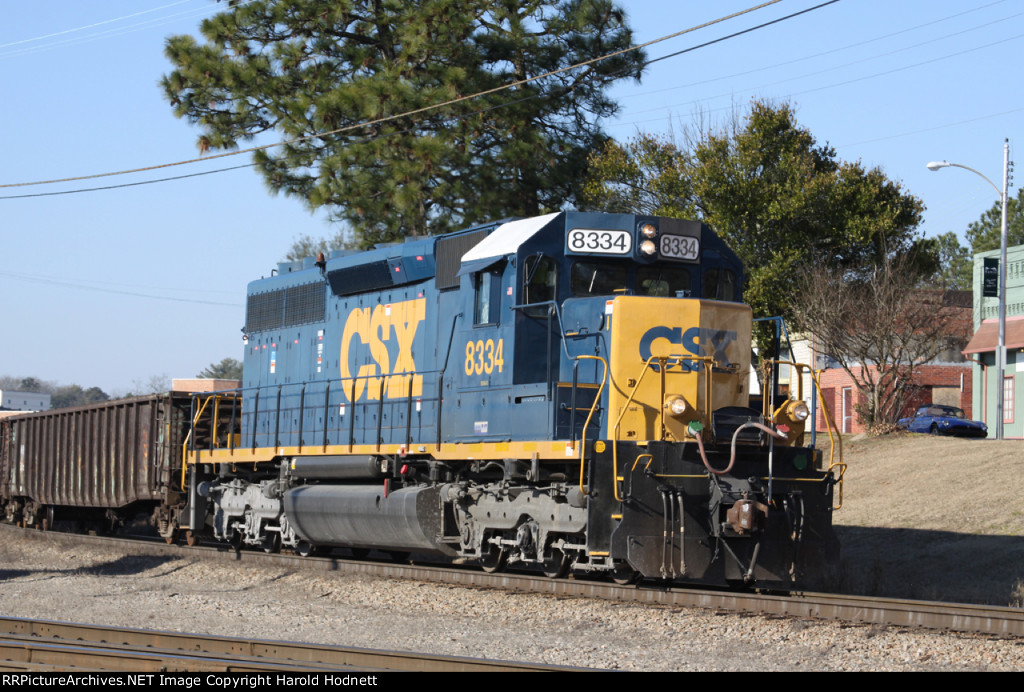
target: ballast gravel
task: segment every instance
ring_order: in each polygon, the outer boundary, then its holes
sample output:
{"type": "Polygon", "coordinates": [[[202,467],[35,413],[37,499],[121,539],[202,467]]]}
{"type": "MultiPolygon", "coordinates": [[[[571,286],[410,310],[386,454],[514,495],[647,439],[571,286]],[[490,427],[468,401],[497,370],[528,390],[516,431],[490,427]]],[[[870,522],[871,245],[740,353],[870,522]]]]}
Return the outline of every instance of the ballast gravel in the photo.
{"type": "Polygon", "coordinates": [[[63,548],[6,534],[0,552],[0,615],[116,626],[317,643],[595,668],[640,671],[1018,671],[1024,669],[1024,639],[1003,639],[895,628],[715,613],[697,609],[672,608],[482,590],[337,573],[312,573],[299,570],[204,561],[183,551],[181,556],[126,556],[115,548],[93,547],[63,548]]]}

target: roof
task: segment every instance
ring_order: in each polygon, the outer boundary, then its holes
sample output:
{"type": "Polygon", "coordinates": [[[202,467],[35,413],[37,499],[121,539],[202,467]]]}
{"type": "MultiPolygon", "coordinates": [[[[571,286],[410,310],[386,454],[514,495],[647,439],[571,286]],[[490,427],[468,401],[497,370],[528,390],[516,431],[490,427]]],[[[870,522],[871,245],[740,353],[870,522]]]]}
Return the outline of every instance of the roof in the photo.
{"type": "MultiPolygon", "coordinates": [[[[994,351],[998,344],[998,319],[988,319],[983,321],[979,328],[963,351],[963,354],[989,352],[994,351]]],[[[1006,348],[1024,348],[1024,317],[1006,318],[1005,343],[1006,348]]]]}
{"type": "Polygon", "coordinates": [[[492,233],[465,254],[462,258],[463,265],[472,262],[476,263],[481,260],[495,260],[516,252],[520,246],[536,234],[561,212],[556,212],[550,214],[508,222],[501,225],[492,233]]]}

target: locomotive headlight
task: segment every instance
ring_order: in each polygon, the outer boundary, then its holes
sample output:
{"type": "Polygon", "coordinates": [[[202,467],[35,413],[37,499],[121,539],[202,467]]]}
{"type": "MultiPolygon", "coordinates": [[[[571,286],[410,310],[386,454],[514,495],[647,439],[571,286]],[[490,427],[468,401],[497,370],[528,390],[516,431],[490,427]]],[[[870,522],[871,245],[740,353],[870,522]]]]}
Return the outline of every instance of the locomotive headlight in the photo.
{"type": "Polygon", "coordinates": [[[657,230],[655,226],[648,223],[646,223],[640,226],[640,233],[644,238],[651,239],[655,238],[657,234],[657,230]]]}
{"type": "Polygon", "coordinates": [[[809,416],[809,410],[806,404],[802,401],[792,401],[789,405],[787,413],[790,418],[796,421],[805,421],[809,416]]]}
{"type": "Polygon", "coordinates": [[[681,416],[692,410],[692,408],[683,396],[671,395],[665,399],[665,407],[672,415],[681,416]]]}
{"type": "Polygon", "coordinates": [[[653,241],[649,240],[644,240],[640,245],[640,249],[641,253],[649,256],[653,256],[657,250],[657,246],[653,241]]]}

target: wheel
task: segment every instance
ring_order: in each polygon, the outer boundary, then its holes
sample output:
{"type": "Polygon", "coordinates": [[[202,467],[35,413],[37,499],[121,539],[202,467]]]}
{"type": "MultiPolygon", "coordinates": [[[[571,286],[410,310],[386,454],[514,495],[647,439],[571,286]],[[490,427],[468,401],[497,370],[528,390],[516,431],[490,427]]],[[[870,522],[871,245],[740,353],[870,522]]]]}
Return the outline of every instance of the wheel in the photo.
{"type": "Polygon", "coordinates": [[[483,570],[488,573],[500,572],[504,570],[508,561],[508,552],[504,549],[489,543],[489,547],[480,561],[480,565],[483,570]]]}
{"type": "Polygon", "coordinates": [[[936,424],[932,424],[931,428],[930,429],[930,434],[933,435],[938,435],[939,433],[938,427],[936,424]]]}
{"type": "Polygon", "coordinates": [[[243,534],[238,530],[233,528],[228,538],[228,543],[236,552],[241,550],[243,543],[243,534]]]}
{"type": "Polygon", "coordinates": [[[640,575],[627,562],[623,561],[614,567],[611,573],[611,577],[613,582],[619,585],[630,585],[639,581],[640,575]]]}
{"type": "Polygon", "coordinates": [[[280,552],[281,546],[281,536],[279,532],[274,531],[265,533],[261,543],[264,552],[271,554],[280,552]]]}
{"type": "Polygon", "coordinates": [[[330,547],[316,546],[306,541],[300,541],[295,549],[296,554],[302,557],[311,557],[324,556],[330,551],[330,547]]]}
{"type": "Polygon", "coordinates": [[[559,579],[563,578],[569,573],[571,565],[571,560],[568,554],[557,548],[552,548],[550,552],[550,557],[542,563],[542,570],[545,576],[552,579],[559,579]]]}
{"type": "Polygon", "coordinates": [[[196,546],[199,541],[198,537],[194,531],[188,530],[185,534],[185,542],[187,546],[192,547],[196,546]]]}
{"type": "Polygon", "coordinates": [[[53,530],[55,511],[53,506],[46,506],[42,514],[42,517],[39,524],[40,531],[46,531],[53,530]]]}

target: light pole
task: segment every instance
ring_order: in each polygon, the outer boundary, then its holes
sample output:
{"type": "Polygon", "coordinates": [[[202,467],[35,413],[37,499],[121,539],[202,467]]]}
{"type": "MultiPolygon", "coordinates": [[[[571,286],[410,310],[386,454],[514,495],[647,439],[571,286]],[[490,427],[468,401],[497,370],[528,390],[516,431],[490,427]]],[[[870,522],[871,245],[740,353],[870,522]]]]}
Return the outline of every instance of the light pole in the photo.
{"type": "Polygon", "coordinates": [[[996,404],[996,439],[1000,440],[1004,438],[1004,408],[1003,404],[1005,388],[1004,380],[1005,372],[1006,273],[1007,251],[1008,213],[1009,144],[1006,138],[1004,145],[1003,184],[1001,190],[987,177],[975,169],[959,164],[944,161],[927,163],[927,169],[934,171],[947,167],[956,167],[965,169],[979,175],[995,189],[1000,198],[1002,214],[1001,225],[1000,256],[998,296],[998,342],[996,352],[996,369],[998,376],[996,404]]]}

